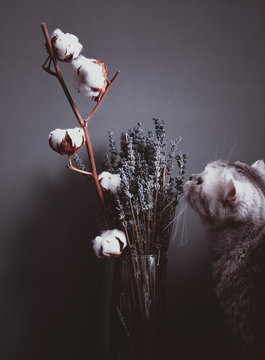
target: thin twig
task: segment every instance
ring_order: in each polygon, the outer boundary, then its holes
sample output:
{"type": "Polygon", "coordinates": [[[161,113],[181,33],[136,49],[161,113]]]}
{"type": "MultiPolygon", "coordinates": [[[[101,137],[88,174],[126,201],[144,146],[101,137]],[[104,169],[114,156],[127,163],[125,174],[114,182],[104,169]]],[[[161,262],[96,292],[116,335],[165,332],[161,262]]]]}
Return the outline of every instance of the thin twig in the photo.
{"type": "Polygon", "coordinates": [[[124,228],[127,240],[129,247],[131,247],[131,244],[129,236],[128,231],[126,226],[124,226],[124,228]]]}
{"type": "Polygon", "coordinates": [[[58,76],[56,75],[58,74],[50,69],[52,60],[51,55],[49,55],[42,66],[43,70],[50,74],[54,76],[58,76]],[[46,66],[45,66],[47,63],[48,61],[48,65],[46,66]]]}
{"type": "MultiPolygon", "coordinates": [[[[144,213],[142,213],[143,220],[144,226],[144,228],[145,232],[144,230],[145,236],[145,244],[147,244],[147,238],[146,237],[147,231],[146,218],[144,213]]],[[[145,249],[146,251],[146,248],[145,249]]]]}
{"type": "Polygon", "coordinates": [[[72,165],[71,157],[70,156],[68,157],[69,163],[66,167],[70,169],[71,170],[87,175],[92,176],[93,178],[93,174],[92,172],[88,172],[77,168],[72,165]]]}
{"type": "Polygon", "coordinates": [[[140,251],[143,255],[144,252],[143,247],[143,242],[141,230],[139,217],[138,214],[136,214],[137,218],[137,226],[139,233],[139,243],[140,251]]]}
{"type": "Polygon", "coordinates": [[[163,183],[162,187],[163,193],[165,191],[165,187],[166,175],[166,166],[164,166],[163,173],[163,183]]]}
{"type": "Polygon", "coordinates": [[[117,71],[113,78],[111,79],[113,80],[108,81],[108,84],[105,90],[105,91],[98,102],[94,108],[88,116],[85,121],[86,125],[88,122],[92,117],[100,105],[106,95],[109,90],[109,89],[113,82],[116,78],[120,72],[121,71],[117,71]]]}
{"type": "Polygon", "coordinates": [[[160,261],[161,251],[160,248],[158,254],[157,266],[161,265],[160,264],[160,261]]]}
{"type": "Polygon", "coordinates": [[[45,71],[51,75],[52,75],[58,78],[57,73],[49,69],[51,68],[43,66],[42,67],[44,70],[45,71]]]}
{"type": "Polygon", "coordinates": [[[131,211],[133,218],[135,228],[136,238],[137,236],[138,247],[141,254],[142,252],[141,243],[141,239],[140,235],[138,231],[138,227],[135,215],[134,210],[131,199],[129,199],[131,211]]]}
{"type": "Polygon", "coordinates": [[[147,224],[148,231],[147,246],[147,254],[149,253],[150,245],[150,227],[151,229],[150,220],[150,209],[148,209],[148,213],[147,224]]]}
{"type": "MultiPolygon", "coordinates": [[[[51,55],[48,55],[47,59],[45,61],[42,66],[44,68],[46,64],[48,61],[51,61],[51,55]]],[[[50,62],[49,63],[48,68],[50,66],[50,62]]]]}
{"type": "Polygon", "coordinates": [[[155,202],[154,211],[153,220],[152,237],[152,251],[154,246],[155,240],[155,236],[156,224],[157,208],[158,195],[158,191],[156,188],[155,198],[155,202]]]}
{"type": "Polygon", "coordinates": [[[116,306],[116,309],[120,320],[124,330],[130,342],[131,342],[131,340],[130,333],[129,333],[127,325],[123,316],[118,306],[116,306]]]}

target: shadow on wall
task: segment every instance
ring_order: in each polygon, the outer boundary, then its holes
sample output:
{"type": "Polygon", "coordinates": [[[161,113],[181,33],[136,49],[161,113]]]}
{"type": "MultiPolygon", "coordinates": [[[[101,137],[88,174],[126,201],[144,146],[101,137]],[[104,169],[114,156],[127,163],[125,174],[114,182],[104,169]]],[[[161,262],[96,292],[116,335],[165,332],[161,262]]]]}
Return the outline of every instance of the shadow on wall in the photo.
{"type": "MultiPolygon", "coordinates": [[[[168,345],[165,351],[168,357],[164,358],[170,358],[170,354],[176,354],[176,358],[188,360],[198,359],[211,360],[239,360],[240,358],[235,349],[221,310],[214,293],[214,285],[211,279],[210,272],[209,261],[206,251],[204,254],[204,249],[199,249],[196,242],[200,241],[200,233],[196,238],[192,239],[185,245],[176,249],[169,257],[167,302],[168,304],[168,335],[167,339],[168,345]],[[194,256],[194,251],[198,251],[198,257],[194,256]]],[[[202,239],[204,243],[206,239],[202,239]]]]}
{"type": "Polygon", "coordinates": [[[30,210],[24,209],[24,223],[19,224],[18,219],[16,228],[8,240],[8,249],[0,301],[2,310],[0,342],[1,354],[2,359],[40,360],[79,359],[100,359],[102,350],[100,335],[102,278],[104,271],[105,260],[101,261],[95,257],[91,248],[91,241],[100,230],[94,205],[96,196],[93,185],[88,184],[82,176],[83,175],[69,174],[60,178],[60,183],[49,183],[44,180],[38,182],[32,192],[32,196],[38,196],[37,204],[30,210]]]}
{"type": "MultiPolygon", "coordinates": [[[[8,250],[0,301],[2,310],[0,339],[1,357],[6,360],[20,359],[37,360],[113,359],[109,353],[111,338],[116,335],[115,326],[111,328],[109,296],[111,289],[111,273],[114,263],[96,259],[91,248],[91,241],[101,230],[94,204],[96,197],[93,185],[88,184],[82,176],[68,172],[61,175],[59,183],[39,180],[32,192],[32,196],[38,196],[31,209],[26,209],[22,223],[17,222],[16,228],[8,240],[8,250]]],[[[225,333],[225,327],[215,300],[206,256],[202,256],[198,248],[198,239],[190,239],[185,246],[170,250],[170,258],[168,290],[169,309],[168,320],[168,339],[164,358],[178,357],[188,360],[198,358],[222,360],[223,358],[232,359],[229,341],[225,333]]]]}

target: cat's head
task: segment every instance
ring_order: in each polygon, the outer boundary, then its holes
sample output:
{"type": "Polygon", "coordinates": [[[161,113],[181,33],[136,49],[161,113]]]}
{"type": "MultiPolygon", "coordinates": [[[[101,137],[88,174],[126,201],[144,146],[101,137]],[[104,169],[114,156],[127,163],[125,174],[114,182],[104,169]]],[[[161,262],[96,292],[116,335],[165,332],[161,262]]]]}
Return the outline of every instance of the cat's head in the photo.
{"type": "Polygon", "coordinates": [[[211,226],[221,225],[230,220],[234,222],[256,221],[265,220],[265,165],[263,160],[258,160],[251,166],[238,162],[233,163],[226,161],[215,161],[208,164],[203,172],[198,174],[193,174],[184,186],[184,190],[185,196],[190,205],[198,212],[204,224],[211,226]]]}

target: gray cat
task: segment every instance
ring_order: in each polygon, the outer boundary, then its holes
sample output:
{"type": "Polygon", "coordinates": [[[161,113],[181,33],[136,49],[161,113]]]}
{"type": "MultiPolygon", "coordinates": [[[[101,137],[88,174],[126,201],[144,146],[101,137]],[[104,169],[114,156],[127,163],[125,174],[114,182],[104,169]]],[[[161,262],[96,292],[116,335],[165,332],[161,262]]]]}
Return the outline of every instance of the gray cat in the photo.
{"type": "Polygon", "coordinates": [[[202,173],[192,175],[184,187],[185,196],[190,205],[199,213],[200,217],[210,236],[209,246],[212,266],[212,273],[216,288],[216,294],[236,343],[244,359],[265,359],[264,347],[265,343],[264,329],[265,321],[265,179],[265,164],[261,159],[250,166],[240,162],[216,161],[208,164],[202,173]]]}

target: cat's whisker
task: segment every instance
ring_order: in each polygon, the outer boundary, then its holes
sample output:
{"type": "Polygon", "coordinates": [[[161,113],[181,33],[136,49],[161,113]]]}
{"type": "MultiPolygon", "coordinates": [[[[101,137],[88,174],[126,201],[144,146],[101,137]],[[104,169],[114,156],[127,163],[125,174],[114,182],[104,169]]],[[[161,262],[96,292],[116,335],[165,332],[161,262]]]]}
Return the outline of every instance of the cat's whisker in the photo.
{"type": "Polygon", "coordinates": [[[188,206],[187,204],[187,208],[185,216],[185,226],[186,224],[185,229],[185,243],[184,243],[185,245],[188,241],[188,234],[187,219],[188,210],[188,206]]]}
{"type": "Polygon", "coordinates": [[[173,242],[177,235],[179,228],[179,224],[181,217],[181,216],[185,211],[187,207],[187,204],[183,203],[181,205],[178,213],[174,218],[167,226],[167,227],[162,230],[164,230],[173,223],[174,223],[172,230],[171,238],[173,242]]]}
{"type": "Polygon", "coordinates": [[[208,154],[207,153],[208,161],[211,162],[212,161],[212,157],[208,154]]]}
{"type": "Polygon", "coordinates": [[[210,162],[214,161],[215,155],[215,153],[213,149],[211,149],[211,154],[209,162],[210,160],[210,162]]]}
{"type": "Polygon", "coordinates": [[[210,162],[218,160],[219,156],[218,158],[218,149],[216,148],[214,149],[212,149],[211,153],[213,154],[211,155],[208,154],[209,163],[210,162]]]}
{"type": "Polygon", "coordinates": [[[187,228],[186,226],[186,230],[185,234],[186,238],[185,239],[185,243],[189,242],[188,241],[188,233],[187,228]]]}
{"type": "Polygon", "coordinates": [[[216,157],[216,152],[212,149],[210,153],[207,154],[208,160],[210,162],[214,161],[216,157]]]}
{"type": "Polygon", "coordinates": [[[217,161],[219,159],[218,150],[217,146],[216,145],[215,151],[214,155],[215,154],[214,160],[217,161]]]}
{"type": "Polygon", "coordinates": [[[181,206],[179,213],[176,216],[173,221],[175,221],[172,231],[171,240],[173,241],[178,237],[180,237],[179,245],[181,246],[185,244],[187,241],[187,236],[185,235],[186,227],[186,214],[188,206],[188,204],[186,203],[182,203],[181,206]],[[182,239],[186,238],[185,239],[185,240],[182,239]]]}
{"type": "Polygon", "coordinates": [[[221,157],[219,157],[219,159],[223,159],[225,151],[224,146],[223,144],[222,148],[221,157]]]}
{"type": "Polygon", "coordinates": [[[183,218],[182,227],[181,234],[180,243],[181,247],[183,244],[183,240],[182,242],[185,228],[185,223],[183,218]]]}
{"type": "Polygon", "coordinates": [[[179,218],[183,212],[185,210],[181,210],[183,211],[180,211],[178,215],[175,216],[171,222],[168,222],[170,223],[165,226],[167,227],[164,227],[162,231],[165,231],[173,222],[174,224],[174,222],[177,218],[177,224],[179,220],[179,218]]]}
{"type": "Polygon", "coordinates": [[[180,242],[180,246],[182,246],[186,244],[187,242],[187,232],[186,219],[187,209],[188,205],[186,204],[184,211],[182,226],[181,237],[180,242]],[[185,234],[185,238],[184,240],[184,236],[185,234]]]}
{"type": "Polygon", "coordinates": [[[238,144],[238,139],[236,139],[231,149],[226,157],[227,161],[228,159],[229,161],[232,154],[236,148],[238,144]]]}

